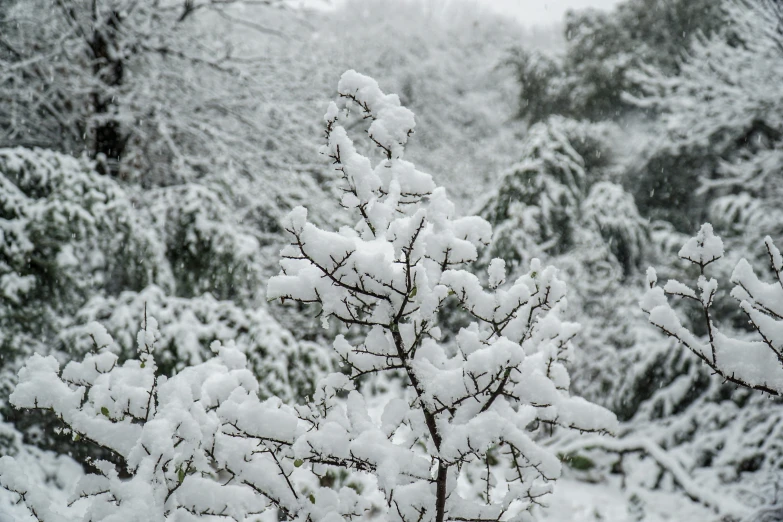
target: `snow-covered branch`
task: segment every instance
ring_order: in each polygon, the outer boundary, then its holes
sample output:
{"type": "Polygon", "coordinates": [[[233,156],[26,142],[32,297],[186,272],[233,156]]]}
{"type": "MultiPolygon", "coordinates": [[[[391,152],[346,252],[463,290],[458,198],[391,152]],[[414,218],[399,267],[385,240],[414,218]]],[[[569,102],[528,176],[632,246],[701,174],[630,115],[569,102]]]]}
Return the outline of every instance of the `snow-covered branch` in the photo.
{"type": "Polygon", "coordinates": [[[765,246],[776,281],[770,284],[760,280],[749,263],[743,258],[735,268],[730,281],[736,285],[731,293],[748,319],[759,339],[753,340],[732,338],[723,333],[714,322],[711,311],[719,282],[705,277],[705,269],[724,255],[723,242],[714,234],[711,224],[704,224],[696,237],[689,240],[679,252],[679,256],[698,267],[700,274],[694,288],[672,279],[662,288],[658,287],[655,270],[650,268],[647,275],[650,288],[640,304],[652,323],[665,333],[681,342],[718,374],[727,381],[778,396],[783,395],[783,339],[780,328],[783,317],[783,281],[781,277],[783,258],[770,237],[765,238],[765,246]],[[701,310],[708,339],[703,340],[683,326],[675,311],[666,298],[666,294],[682,297],[696,302],[701,310]]]}
{"type": "Polygon", "coordinates": [[[619,438],[593,437],[570,442],[558,447],[560,452],[567,455],[590,449],[599,449],[622,455],[630,453],[642,453],[653,459],[660,468],[669,474],[691,499],[704,505],[720,514],[741,517],[748,513],[738,504],[721,497],[703,488],[690,475],[680,462],[653,440],[639,435],[626,438],[619,438]]]}

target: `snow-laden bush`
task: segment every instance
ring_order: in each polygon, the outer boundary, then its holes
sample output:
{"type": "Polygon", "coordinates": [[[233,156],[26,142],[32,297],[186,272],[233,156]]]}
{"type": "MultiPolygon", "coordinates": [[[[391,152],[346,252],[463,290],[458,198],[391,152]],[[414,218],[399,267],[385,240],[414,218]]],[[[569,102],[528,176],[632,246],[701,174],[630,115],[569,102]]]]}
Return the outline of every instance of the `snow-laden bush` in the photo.
{"type": "Polygon", "coordinates": [[[730,337],[717,326],[711,310],[718,288],[718,282],[713,278],[707,279],[705,269],[724,255],[723,241],[714,234],[711,224],[704,224],[697,235],[686,242],[678,255],[698,267],[699,273],[695,286],[690,286],[675,280],[669,280],[663,288],[656,286],[657,278],[654,268],[648,269],[649,290],[642,301],[641,306],[649,315],[650,322],[666,334],[678,340],[709,366],[714,372],[725,380],[741,386],[762,391],[775,396],[783,396],[783,337],[781,327],[783,315],[783,257],[769,236],[764,241],[776,282],[766,283],[759,279],[749,262],[743,259],[736,266],[730,280],[736,285],[731,293],[748,319],[750,325],[757,335],[755,339],[730,337]],[[667,299],[666,294],[679,297],[696,303],[704,320],[705,340],[685,327],[667,299]]]}
{"type": "MultiPolygon", "coordinates": [[[[86,440],[103,448],[124,464],[119,469],[106,460],[92,463],[100,473],[86,476],[77,486],[72,499],[90,498],[85,515],[92,520],[142,521],[161,520],[194,520],[205,515],[225,515],[240,520],[246,515],[263,511],[268,502],[253,489],[264,491],[273,499],[290,494],[280,490],[286,482],[277,480],[276,451],[264,451],[264,440],[274,447],[276,438],[290,441],[298,423],[292,409],[282,406],[277,398],[262,403],[257,396],[258,382],[245,365],[245,356],[233,348],[212,344],[218,356],[198,365],[189,367],[171,378],[158,376],[154,353],[160,334],[155,319],[148,317],[138,337],[138,357],[118,365],[117,348],[107,331],[95,322],[91,327],[95,350],[82,361],[70,363],[61,371],[55,358],[34,355],[20,372],[18,385],[9,399],[18,407],[33,409],[51,409],[68,427],[75,439],[86,440]]],[[[51,506],[47,497],[11,457],[0,458],[0,484],[19,495],[38,520],[80,520],[51,506]]]]}
{"type": "Polygon", "coordinates": [[[215,341],[226,343],[233,341],[238,349],[248,357],[248,367],[259,380],[259,393],[262,398],[276,396],[288,404],[313,395],[315,383],[331,368],[331,361],[323,347],[312,342],[300,341],[289,331],[280,325],[265,308],[243,308],[231,301],[217,300],[209,294],[191,298],[168,296],[160,287],[150,286],[140,292],[124,292],[116,297],[95,296],[81,309],[75,319],[77,325],[61,331],[60,338],[70,353],[85,354],[92,348],[91,328],[89,324],[96,321],[104,326],[116,342],[121,359],[134,356],[136,349],[136,335],[139,319],[146,313],[158,319],[161,336],[157,344],[156,360],[160,372],[169,375],[205,361],[212,356],[210,345],[215,341]]]}
{"type": "Polygon", "coordinates": [[[584,160],[572,145],[567,127],[571,122],[562,118],[554,117],[546,122],[538,123],[530,128],[524,141],[521,160],[507,171],[499,181],[496,189],[489,193],[480,206],[479,214],[496,228],[492,252],[503,256],[510,264],[509,268],[529,262],[530,253],[558,255],[574,246],[580,204],[589,183],[584,160]]]}
{"type": "MultiPolygon", "coordinates": [[[[135,208],[127,192],[115,180],[98,175],[89,162],[47,150],[17,148],[0,150],[0,294],[3,300],[3,316],[11,303],[18,313],[35,304],[54,313],[73,312],[91,292],[102,290],[112,293],[121,288],[140,289],[150,283],[171,278],[161,256],[162,244],[149,230],[149,225],[135,208]]],[[[32,318],[28,317],[23,323],[28,324],[32,318]]]]}
{"type": "Polygon", "coordinates": [[[502,175],[496,187],[476,206],[478,214],[489,221],[495,229],[490,255],[504,258],[512,270],[527,263],[531,257],[567,257],[575,249],[594,243],[590,248],[602,248],[599,243],[606,243],[606,253],[612,262],[619,262],[626,275],[638,267],[646,251],[647,223],[640,216],[632,197],[615,181],[618,162],[610,144],[619,130],[611,124],[592,124],[559,117],[551,117],[532,126],[522,144],[522,158],[502,175]]]}
{"type": "Polygon", "coordinates": [[[229,299],[239,302],[250,300],[253,292],[260,284],[264,264],[273,265],[262,254],[260,242],[256,235],[263,233],[239,222],[232,197],[232,188],[215,183],[187,183],[148,191],[145,195],[151,217],[159,234],[165,241],[167,258],[171,267],[176,288],[176,295],[184,297],[196,297],[208,292],[218,299],[229,299]]]}
{"type": "Polygon", "coordinates": [[[0,439],[0,454],[21,450],[8,445],[23,441],[34,442],[45,449],[58,444],[50,429],[42,429],[50,420],[36,415],[20,415],[11,408],[7,399],[15,380],[15,375],[24,360],[34,353],[53,353],[62,360],[67,355],[57,352],[54,340],[59,332],[88,299],[96,294],[113,295],[123,290],[140,290],[151,283],[170,289],[171,273],[163,255],[164,246],[126,188],[114,179],[98,174],[91,162],[43,149],[19,148],[0,148],[0,416],[25,434],[24,438],[0,439]]]}
{"type": "MultiPolygon", "coordinates": [[[[93,349],[83,360],[61,367],[53,357],[33,356],[22,369],[10,402],[20,408],[53,410],[74,438],[96,444],[112,455],[114,462],[93,461],[98,472],[80,481],[71,498],[90,520],[195,520],[210,516],[239,520],[271,510],[292,520],[350,520],[374,513],[392,521],[524,519],[535,505],[543,504],[560,472],[560,460],[541,440],[556,427],[593,432],[613,431],[616,421],[608,411],[568,395],[569,377],[564,365],[579,325],[560,320],[566,305],[565,288],[553,269],[534,261],[529,272],[508,285],[502,260],[489,264],[490,291],[484,291],[476,277],[460,267],[472,263],[492,232],[488,223],[477,217],[455,218],[445,191],[401,156],[414,125],[413,116],[394,95],[384,95],[373,80],[349,70],[339,82],[340,105],[331,104],[326,115],[328,143],[323,152],[334,161],[343,178],[343,205],[355,212],[358,226],[331,233],[308,223],[305,208],[293,209],[285,225],[293,243],[282,251],[282,273],[269,281],[268,298],[319,304],[323,322],[334,319],[352,328],[356,344],[339,335],[333,346],[351,374],[336,373],[323,378],[307,404],[291,408],[276,398],[259,400],[258,383],[242,353],[231,344],[212,343],[213,357],[167,377],[160,374],[155,356],[162,337],[156,320],[145,314],[137,340],[138,357],[121,361],[114,339],[97,322],[88,326],[93,349]],[[371,408],[354,383],[381,372],[403,372],[408,382],[406,397],[384,400],[380,411],[371,408]],[[437,313],[448,296],[453,294],[476,320],[458,333],[454,350],[440,343],[437,313]],[[383,157],[375,165],[358,151],[340,122],[353,105],[371,122],[367,133],[383,157]],[[342,468],[367,488],[360,496],[353,487],[328,488],[318,479],[342,468]]],[[[0,484],[17,494],[39,520],[76,520],[82,517],[52,503],[12,457],[0,458],[0,484]]]]}
{"type": "Polygon", "coordinates": [[[606,431],[615,424],[612,414],[567,395],[568,379],[564,364],[577,325],[560,321],[565,305],[565,285],[557,279],[555,269],[532,262],[530,271],[506,287],[503,260],[492,260],[489,270],[490,292],[483,290],[476,276],[461,268],[477,260],[477,249],[488,242],[492,228],[480,217],[455,218],[452,203],[430,177],[403,159],[403,151],[414,126],[413,116],[394,95],[384,95],[373,80],[351,71],[339,83],[340,105],[331,104],[326,114],[327,144],[324,151],[342,175],[343,206],[355,212],[357,226],[330,233],[307,222],[306,209],[294,209],[286,226],[293,242],[282,253],[282,274],[269,281],[268,297],[317,304],[324,323],[332,319],[362,331],[365,339],[352,343],[340,335],[334,345],[352,377],[340,383],[349,393],[345,412],[331,396],[314,405],[310,420],[315,428],[307,439],[307,460],[375,472],[392,520],[461,520],[495,519],[529,509],[551,490],[550,482],[559,475],[559,461],[530,434],[542,425],[558,425],[585,431],[606,431]],[[397,370],[406,375],[409,384],[405,401],[393,400],[386,404],[379,424],[368,417],[363,399],[350,384],[364,376],[397,370]],[[476,320],[457,334],[457,349],[451,352],[442,345],[437,313],[451,294],[476,320]],[[375,164],[361,153],[340,123],[352,107],[371,122],[366,134],[382,156],[375,164]],[[468,486],[467,474],[480,467],[482,480],[468,486]]]}

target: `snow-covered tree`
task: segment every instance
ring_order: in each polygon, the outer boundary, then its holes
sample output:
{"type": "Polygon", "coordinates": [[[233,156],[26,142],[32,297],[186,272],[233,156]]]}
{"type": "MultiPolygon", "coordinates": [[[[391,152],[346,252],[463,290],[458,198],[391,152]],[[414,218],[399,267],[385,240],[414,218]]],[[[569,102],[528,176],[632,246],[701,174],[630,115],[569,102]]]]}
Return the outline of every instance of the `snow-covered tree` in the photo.
{"type": "Polygon", "coordinates": [[[682,230],[690,230],[707,218],[735,250],[731,237],[751,239],[740,247],[747,252],[766,235],[780,234],[781,217],[776,202],[782,193],[779,172],[783,163],[780,145],[783,134],[781,101],[774,92],[783,79],[782,38],[779,30],[783,12],[781,3],[770,0],[751,1],[731,0],[721,4],[728,24],[709,38],[702,36],[694,40],[692,47],[676,74],[650,66],[643,67],[632,76],[641,91],[635,96],[626,95],[626,99],[646,110],[653,110],[661,114],[660,137],[652,141],[641,159],[642,166],[634,176],[636,202],[648,215],[657,214],[673,222],[682,230]]]}
{"type": "MultiPolygon", "coordinates": [[[[384,95],[373,80],[349,70],[339,82],[340,106],[332,104],[327,112],[327,145],[324,151],[344,178],[342,204],[359,218],[355,228],[329,232],[307,223],[306,209],[294,209],[286,226],[293,243],[283,251],[282,274],[269,281],[268,297],[318,304],[323,321],[333,320],[366,331],[364,339],[352,344],[340,335],[334,344],[353,381],[370,374],[399,371],[408,378],[408,396],[405,402],[391,401],[385,406],[381,427],[368,422],[360,397],[352,392],[339,446],[348,449],[379,428],[389,443],[387,453],[330,456],[336,445],[316,434],[311,442],[309,459],[375,470],[393,520],[498,519],[509,510],[527,509],[550,489],[544,484],[557,476],[559,464],[526,433],[529,424],[553,424],[592,432],[611,429],[612,415],[581,400],[567,398],[566,359],[574,325],[561,322],[566,290],[551,268],[543,268],[534,260],[530,271],[504,290],[505,270],[501,259],[489,264],[491,292],[485,292],[475,276],[461,268],[477,259],[477,248],[485,245],[491,233],[490,225],[478,217],[455,218],[444,190],[403,158],[404,147],[414,127],[413,116],[394,95],[384,95]],[[476,321],[458,333],[456,353],[444,349],[436,314],[451,293],[476,321]],[[366,134],[382,157],[375,163],[359,152],[341,122],[352,106],[371,123],[366,134]],[[453,490],[471,466],[486,466],[477,501],[453,490]]],[[[332,430],[328,411],[337,405],[326,400],[310,419],[317,431],[332,430]]]]}
{"type": "Polygon", "coordinates": [[[508,62],[514,69],[521,88],[520,94],[519,115],[534,122],[543,120],[554,114],[595,121],[606,120],[621,120],[638,107],[624,99],[623,93],[636,88],[632,74],[641,65],[653,66],[669,74],[676,74],[679,70],[681,55],[688,50],[693,39],[703,35],[709,35],[720,29],[725,20],[720,1],[707,0],[628,0],[618,3],[612,11],[591,8],[566,12],[562,30],[566,41],[564,55],[548,57],[528,48],[519,47],[512,52],[508,62]]]}
{"type": "MultiPolygon", "coordinates": [[[[349,70],[339,82],[339,106],[333,102],[326,113],[327,145],[323,150],[343,177],[343,205],[357,217],[356,227],[330,232],[308,223],[305,208],[294,209],[284,225],[293,243],[282,251],[282,273],[269,281],[268,298],[319,304],[322,321],[335,320],[351,327],[354,344],[340,334],[333,345],[349,373],[325,376],[306,405],[291,408],[275,398],[260,401],[257,380],[247,368],[247,358],[230,344],[212,343],[215,356],[168,377],[159,374],[156,356],[162,337],[157,321],[145,314],[137,340],[138,356],[121,362],[115,340],[96,322],[88,327],[93,350],[84,359],[61,368],[53,357],[33,356],[24,367],[10,401],[22,409],[52,409],[75,438],[97,444],[116,458],[119,468],[105,460],[93,462],[99,473],[82,479],[72,496],[94,520],[193,520],[208,515],[238,520],[270,509],[295,520],[351,520],[380,509],[388,520],[480,520],[523,519],[535,505],[543,504],[560,472],[560,461],[540,440],[555,427],[594,433],[614,430],[616,420],[608,411],[568,394],[569,379],[564,365],[578,326],[561,319],[566,304],[565,287],[553,269],[532,261],[530,272],[507,285],[502,260],[490,263],[490,291],[484,291],[476,277],[460,267],[472,263],[492,232],[488,223],[477,217],[456,218],[443,189],[401,157],[415,121],[396,96],[383,94],[373,80],[349,70]],[[408,382],[406,397],[383,400],[377,413],[356,386],[362,378],[386,372],[403,372],[408,382]],[[457,347],[442,345],[436,313],[451,294],[476,320],[457,334],[457,347]],[[366,136],[380,154],[376,163],[359,152],[342,124],[351,107],[371,122],[366,136]],[[368,488],[361,496],[349,485],[334,491],[317,481],[332,469],[346,469],[368,488]]],[[[0,484],[18,494],[40,520],[76,520],[64,508],[53,506],[12,458],[0,458],[0,484]]]]}
{"type": "MultiPolygon", "coordinates": [[[[219,31],[230,27],[265,27],[237,15],[240,1],[186,0],[141,1],[121,0],[59,0],[53,3],[43,0],[10,1],[0,13],[3,37],[0,41],[0,92],[6,101],[0,109],[0,144],[7,146],[45,147],[77,155],[84,152],[97,161],[100,172],[141,179],[147,183],[171,182],[184,176],[203,173],[211,165],[248,160],[241,153],[243,147],[261,149],[263,134],[245,113],[260,88],[244,75],[240,66],[253,59],[246,48],[238,47],[219,31]]],[[[276,0],[252,1],[253,6],[281,4],[276,0]]]]}
{"type": "MultiPolygon", "coordinates": [[[[243,520],[248,514],[262,512],[268,503],[253,490],[271,482],[284,488],[285,481],[274,477],[283,470],[275,465],[276,453],[263,450],[251,436],[264,436],[254,427],[267,426],[273,439],[290,436],[297,423],[290,409],[281,406],[277,398],[262,404],[256,395],[258,383],[246,366],[243,353],[215,342],[212,347],[218,356],[198,365],[187,368],[170,379],[158,375],[154,355],[160,336],[155,319],[146,316],[138,336],[138,356],[120,363],[113,340],[97,322],[90,326],[94,349],[83,361],[69,363],[61,372],[55,358],[34,355],[20,372],[20,381],[10,398],[17,407],[52,410],[65,424],[74,438],[99,446],[120,464],[119,468],[106,459],[92,462],[99,473],[85,476],[75,490],[72,500],[90,499],[85,515],[92,520],[192,520],[211,515],[243,520]]],[[[0,484],[18,495],[38,520],[80,520],[78,513],[71,514],[62,506],[53,506],[44,492],[11,457],[0,458],[0,484]]],[[[274,487],[273,499],[281,490],[274,487]]]]}

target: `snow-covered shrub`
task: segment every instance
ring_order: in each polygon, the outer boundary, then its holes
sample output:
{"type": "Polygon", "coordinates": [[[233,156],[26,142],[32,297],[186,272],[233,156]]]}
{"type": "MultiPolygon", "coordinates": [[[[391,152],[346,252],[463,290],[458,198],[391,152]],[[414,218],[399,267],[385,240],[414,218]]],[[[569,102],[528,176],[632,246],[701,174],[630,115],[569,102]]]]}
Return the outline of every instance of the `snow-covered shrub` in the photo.
{"type": "MultiPolygon", "coordinates": [[[[445,191],[401,156],[414,125],[413,116],[394,95],[384,95],[373,80],[349,70],[339,82],[340,106],[331,104],[326,115],[328,143],[324,150],[343,175],[343,205],[356,213],[357,226],[330,233],[307,222],[307,210],[294,208],[285,225],[293,243],[282,251],[282,273],[269,281],[268,298],[319,304],[322,321],[335,320],[352,328],[357,345],[340,334],[333,346],[351,374],[334,373],[322,379],[306,406],[290,407],[275,398],[259,400],[259,384],[247,366],[247,357],[230,343],[212,342],[214,356],[167,377],[159,372],[157,352],[165,337],[154,318],[144,313],[135,358],[119,359],[120,347],[102,326],[91,322],[85,331],[93,347],[83,360],[61,367],[54,357],[32,356],[21,371],[10,401],[19,408],[52,410],[66,425],[73,438],[100,446],[114,458],[92,462],[98,473],[81,479],[72,496],[76,506],[91,520],[196,520],[207,516],[240,520],[272,510],[292,520],[349,520],[376,513],[388,520],[475,520],[524,519],[534,506],[543,504],[560,472],[560,459],[539,440],[557,427],[584,432],[603,432],[615,429],[614,415],[568,393],[569,379],[564,365],[579,325],[560,320],[566,304],[565,287],[553,268],[534,261],[529,272],[508,285],[502,260],[489,264],[490,291],[485,291],[475,276],[461,268],[472,263],[492,232],[488,224],[478,217],[455,218],[445,191]],[[399,371],[409,380],[405,397],[382,400],[382,412],[374,411],[354,384],[374,374],[399,371]],[[441,343],[436,313],[451,293],[476,320],[459,332],[454,350],[441,343]],[[375,165],[358,151],[340,122],[353,105],[370,120],[368,136],[383,156],[375,165]],[[332,490],[319,480],[338,468],[351,473],[366,488],[361,497],[350,485],[332,490]]],[[[0,458],[0,485],[17,494],[40,520],[79,520],[81,515],[53,504],[13,458],[0,458]]]]}
{"type": "Polygon", "coordinates": [[[764,241],[776,283],[766,283],[760,280],[749,263],[743,258],[735,268],[730,281],[736,285],[731,294],[739,303],[757,337],[751,340],[727,336],[717,325],[711,311],[719,283],[713,278],[707,279],[705,269],[724,255],[723,241],[714,234],[711,224],[704,224],[697,235],[684,244],[678,255],[699,268],[699,276],[694,287],[670,279],[663,288],[656,286],[657,277],[654,269],[648,269],[648,281],[651,287],[640,304],[649,315],[650,322],[666,334],[681,342],[723,379],[738,385],[762,391],[775,396],[783,395],[783,339],[779,322],[783,316],[783,257],[769,236],[764,241]],[[696,302],[703,316],[707,339],[703,340],[684,326],[667,299],[666,294],[696,302]]]}
{"type": "Polygon", "coordinates": [[[546,252],[556,255],[573,246],[579,205],[588,184],[583,159],[572,146],[563,126],[563,118],[553,118],[546,122],[539,123],[531,127],[524,141],[521,161],[506,172],[482,205],[479,214],[486,219],[496,228],[493,248],[495,256],[501,253],[512,264],[529,262],[530,253],[540,255],[546,252]]]}
{"type": "Polygon", "coordinates": [[[616,162],[610,143],[617,130],[612,124],[592,124],[559,117],[551,117],[532,126],[522,145],[522,159],[503,174],[496,187],[478,206],[478,214],[488,220],[495,229],[490,255],[504,257],[512,270],[529,261],[530,257],[558,256],[590,243],[605,243],[608,247],[607,253],[629,273],[637,266],[644,252],[644,239],[647,233],[645,220],[640,217],[632,198],[622,187],[611,181],[615,176],[616,162]]]}
{"type": "Polygon", "coordinates": [[[542,427],[553,425],[584,431],[611,431],[615,418],[604,410],[567,395],[568,377],[564,366],[577,325],[560,320],[565,307],[565,287],[551,267],[544,268],[534,259],[529,272],[506,286],[504,261],[496,259],[489,264],[490,292],[484,291],[477,277],[464,269],[478,258],[478,248],[486,245],[492,232],[489,223],[478,217],[455,218],[453,205],[430,177],[403,159],[403,151],[414,126],[413,116],[394,95],[384,95],[373,80],[349,70],[339,82],[340,105],[331,104],[326,114],[327,142],[324,152],[342,175],[342,204],[356,215],[356,227],[330,232],[308,223],[305,208],[294,209],[285,225],[293,243],[282,251],[282,274],[269,280],[268,298],[319,304],[322,321],[336,320],[363,333],[354,344],[339,335],[333,345],[350,372],[350,379],[334,376],[327,382],[327,394],[311,405],[308,420],[314,429],[296,444],[306,447],[304,462],[374,472],[391,520],[493,519],[520,514],[541,502],[561,470],[557,458],[535,441],[542,427]],[[379,423],[369,416],[364,400],[351,383],[369,375],[400,371],[408,380],[405,400],[394,399],[385,404],[379,423]],[[436,314],[450,295],[454,295],[475,321],[458,333],[455,351],[443,346],[436,314]],[[361,154],[341,123],[353,107],[371,123],[366,134],[382,157],[375,163],[361,154]],[[349,394],[344,406],[336,394],[341,388],[349,394]],[[472,472],[481,478],[471,483],[467,478],[472,472]]]}
{"type": "Polygon", "coordinates": [[[0,284],[4,303],[13,304],[15,310],[20,311],[35,303],[43,308],[52,308],[57,312],[79,308],[89,293],[99,288],[113,293],[119,289],[140,289],[152,282],[166,278],[165,263],[161,261],[162,246],[134,206],[130,196],[117,182],[99,175],[90,163],[44,149],[0,149],[0,284]]]}
{"type": "MultiPolygon", "coordinates": [[[[7,405],[7,398],[22,360],[33,353],[51,353],[55,346],[52,341],[81,306],[95,294],[113,295],[124,289],[139,290],[152,283],[166,287],[172,278],[163,254],[163,245],[152,231],[143,213],[135,206],[131,194],[115,180],[98,174],[91,163],[48,150],[16,148],[0,150],[0,354],[0,412],[6,420],[17,425],[44,447],[51,447],[50,430],[40,429],[47,422],[33,415],[18,415],[7,405]]],[[[12,451],[0,441],[1,452],[12,451]]]]}
{"type": "Polygon", "coordinates": [[[176,287],[176,295],[183,297],[196,297],[208,292],[218,299],[248,300],[260,284],[264,257],[260,249],[260,243],[253,230],[240,224],[231,200],[232,188],[215,183],[209,184],[188,183],[149,191],[146,195],[149,205],[150,215],[166,245],[166,255],[172,270],[176,287]]]}
{"type": "MultiPolygon", "coordinates": [[[[46,488],[47,494],[58,502],[66,504],[68,495],[67,490],[84,475],[82,467],[74,460],[63,454],[58,454],[52,451],[44,451],[29,444],[25,444],[19,431],[11,424],[0,422],[0,455],[7,455],[13,457],[16,463],[25,470],[28,480],[32,481],[40,487],[46,488]]],[[[9,522],[26,521],[31,518],[29,512],[25,506],[18,503],[19,495],[0,488],[0,520],[9,522]]]]}
{"type": "MultiPolygon", "coordinates": [[[[80,362],[70,362],[62,371],[54,357],[33,356],[19,374],[19,383],[10,398],[15,406],[30,409],[51,409],[65,424],[74,438],[99,446],[121,463],[119,467],[104,459],[92,463],[99,473],[85,476],[76,487],[71,500],[88,499],[84,514],[91,520],[145,521],[158,520],[196,520],[208,515],[243,520],[250,514],[263,512],[269,501],[258,493],[265,492],[271,501],[287,506],[294,502],[296,493],[286,489],[287,476],[294,468],[292,458],[280,463],[286,455],[276,447],[289,447],[299,426],[294,410],[281,404],[278,399],[259,401],[257,380],[247,368],[245,355],[230,346],[211,345],[217,355],[203,363],[192,366],[169,378],[157,374],[155,351],[160,335],[155,319],[146,316],[138,338],[138,357],[119,363],[116,343],[98,323],[90,325],[95,349],[80,362]]],[[[55,506],[19,463],[9,457],[0,457],[0,485],[18,494],[38,520],[83,520],[78,514],[70,514],[61,506],[55,506]]]]}
{"type": "Polygon", "coordinates": [[[212,356],[210,346],[215,340],[225,344],[232,342],[248,358],[248,367],[259,380],[259,395],[264,398],[275,396],[289,403],[312,396],[317,382],[331,368],[331,362],[324,348],[312,342],[298,341],[291,332],[281,326],[265,308],[244,308],[231,301],[220,301],[207,294],[198,297],[184,298],[167,295],[160,287],[150,286],[139,292],[124,292],[115,297],[96,296],[81,309],[75,319],[76,325],[61,332],[60,338],[70,353],[85,354],[93,347],[91,323],[98,321],[106,328],[118,347],[121,361],[135,353],[138,322],[145,313],[158,319],[160,336],[156,344],[156,360],[160,373],[169,375],[203,362],[212,356]]]}

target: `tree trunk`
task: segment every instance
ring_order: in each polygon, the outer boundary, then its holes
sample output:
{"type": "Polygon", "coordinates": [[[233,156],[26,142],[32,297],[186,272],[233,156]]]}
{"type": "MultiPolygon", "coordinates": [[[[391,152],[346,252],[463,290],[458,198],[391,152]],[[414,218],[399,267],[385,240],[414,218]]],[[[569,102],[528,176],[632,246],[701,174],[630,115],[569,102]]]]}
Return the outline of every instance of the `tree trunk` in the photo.
{"type": "Polygon", "coordinates": [[[93,117],[97,122],[94,128],[94,140],[92,157],[98,161],[98,169],[101,173],[114,176],[119,175],[120,165],[128,139],[123,133],[120,124],[113,115],[117,105],[116,101],[117,89],[122,86],[124,78],[124,57],[118,48],[117,42],[121,20],[119,12],[112,12],[104,23],[99,24],[97,20],[90,45],[93,56],[93,73],[97,81],[97,85],[92,94],[93,106],[93,117]]]}

